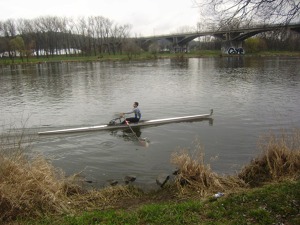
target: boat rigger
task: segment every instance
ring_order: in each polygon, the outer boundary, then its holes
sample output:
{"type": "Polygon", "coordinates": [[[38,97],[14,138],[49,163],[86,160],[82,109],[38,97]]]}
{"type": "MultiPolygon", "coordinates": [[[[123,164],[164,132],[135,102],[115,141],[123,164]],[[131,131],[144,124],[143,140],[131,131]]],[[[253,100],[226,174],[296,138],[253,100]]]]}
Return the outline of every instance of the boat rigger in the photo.
{"type": "MultiPolygon", "coordinates": [[[[155,125],[161,125],[169,123],[184,122],[192,121],[194,120],[207,119],[211,118],[213,113],[213,110],[211,110],[210,114],[206,114],[194,115],[188,116],[176,117],[161,119],[146,120],[142,120],[138,123],[132,123],[131,122],[130,127],[139,127],[155,125]]],[[[42,131],[37,133],[40,135],[60,134],[71,133],[79,132],[94,131],[107,130],[124,129],[128,128],[128,125],[124,124],[116,124],[112,125],[108,124],[107,125],[87,126],[89,127],[72,128],[64,129],[48,131],[42,131]]]]}

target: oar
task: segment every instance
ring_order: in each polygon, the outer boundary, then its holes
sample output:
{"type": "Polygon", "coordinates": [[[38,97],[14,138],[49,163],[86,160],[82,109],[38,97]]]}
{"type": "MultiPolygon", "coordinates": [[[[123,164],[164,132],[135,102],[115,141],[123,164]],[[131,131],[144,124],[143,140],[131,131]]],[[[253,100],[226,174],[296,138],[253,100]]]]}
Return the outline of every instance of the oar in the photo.
{"type": "Polygon", "coordinates": [[[147,147],[149,146],[148,142],[146,140],[139,138],[133,130],[131,126],[130,126],[128,121],[125,119],[125,122],[135,136],[139,142],[142,146],[147,147]]]}

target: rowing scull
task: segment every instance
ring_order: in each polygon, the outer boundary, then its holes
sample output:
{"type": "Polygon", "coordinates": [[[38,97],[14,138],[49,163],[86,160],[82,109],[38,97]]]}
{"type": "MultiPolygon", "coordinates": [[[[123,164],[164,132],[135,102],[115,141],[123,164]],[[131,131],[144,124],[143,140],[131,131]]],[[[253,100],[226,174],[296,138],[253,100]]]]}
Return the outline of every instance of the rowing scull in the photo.
{"type": "MultiPolygon", "coordinates": [[[[196,120],[201,119],[206,119],[211,118],[212,114],[213,114],[213,110],[211,110],[210,114],[206,114],[187,116],[169,118],[161,119],[146,120],[142,120],[138,123],[133,123],[129,125],[132,127],[139,127],[155,125],[160,125],[169,123],[184,122],[196,120]]],[[[128,125],[124,124],[118,124],[116,125],[101,125],[84,127],[63,129],[58,130],[44,131],[38,132],[39,135],[61,134],[70,133],[80,132],[93,131],[108,130],[123,129],[128,128],[128,125]]]]}

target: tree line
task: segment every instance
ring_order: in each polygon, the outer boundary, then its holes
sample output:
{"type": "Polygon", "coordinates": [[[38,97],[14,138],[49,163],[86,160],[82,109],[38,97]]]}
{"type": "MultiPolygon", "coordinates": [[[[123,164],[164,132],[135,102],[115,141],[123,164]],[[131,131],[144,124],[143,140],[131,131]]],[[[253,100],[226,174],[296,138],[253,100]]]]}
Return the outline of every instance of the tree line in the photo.
{"type": "Polygon", "coordinates": [[[129,24],[120,25],[107,18],[101,16],[79,17],[75,19],[71,18],[52,16],[46,16],[33,19],[9,19],[5,21],[0,21],[0,53],[6,52],[11,59],[18,54],[21,58],[33,56],[39,57],[40,56],[53,56],[57,54],[65,54],[67,55],[80,54],[84,56],[100,55],[104,53],[113,54],[122,53],[122,50],[128,42],[128,38],[130,33],[131,27],[129,24]]]}
{"type": "MultiPolygon", "coordinates": [[[[107,18],[100,16],[96,16],[71,18],[52,16],[46,16],[33,19],[9,19],[5,21],[0,21],[0,58],[5,55],[13,60],[17,56],[23,60],[30,57],[50,57],[56,55],[71,55],[94,56],[102,57],[103,53],[112,54],[121,54],[126,53],[130,58],[141,51],[141,47],[137,45],[133,38],[130,38],[131,25],[128,24],[120,25],[107,18]]],[[[300,42],[299,33],[278,30],[259,34],[255,37],[245,41],[251,51],[268,50],[281,50],[300,51],[300,42]]],[[[221,21],[217,24],[206,23],[197,25],[198,32],[203,28],[207,30],[221,28],[238,28],[244,24],[237,20],[233,19],[229,22],[225,23],[221,21]]],[[[202,41],[201,45],[194,41],[190,43],[190,49],[221,49],[221,40],[213,39],[209,41],[202,41]]],[[[154,48],[156,53],[161,49],[172,49],[172,44],[159,41],[149,46],[148,51],[152,52],[154,48]]],[[[251,24],[251,21],[247,25],[251,24]]]]}

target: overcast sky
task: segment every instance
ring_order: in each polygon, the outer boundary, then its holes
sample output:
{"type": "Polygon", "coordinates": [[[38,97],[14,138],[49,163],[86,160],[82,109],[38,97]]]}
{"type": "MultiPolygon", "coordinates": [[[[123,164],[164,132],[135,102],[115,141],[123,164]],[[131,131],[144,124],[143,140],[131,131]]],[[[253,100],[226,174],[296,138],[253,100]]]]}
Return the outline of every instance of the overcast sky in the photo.
{"type": "Polygon", "coordinates": [[[195,27],[198,21],[199,23],[199,11],[193,4],[193,0],[53,0],[49,1],[33,0],[14,0],[10,1],[6,0],[0,0],[0,20],[24,18],[29,19],[35,18],[41,16],[63,16],[76,18],[80,16],[103,16],[121,25],[124,24],[132,24],[132,35],[144,36],[151,35],[167,34],[178,31],[181,28],[186,26],[195,27]]]}

